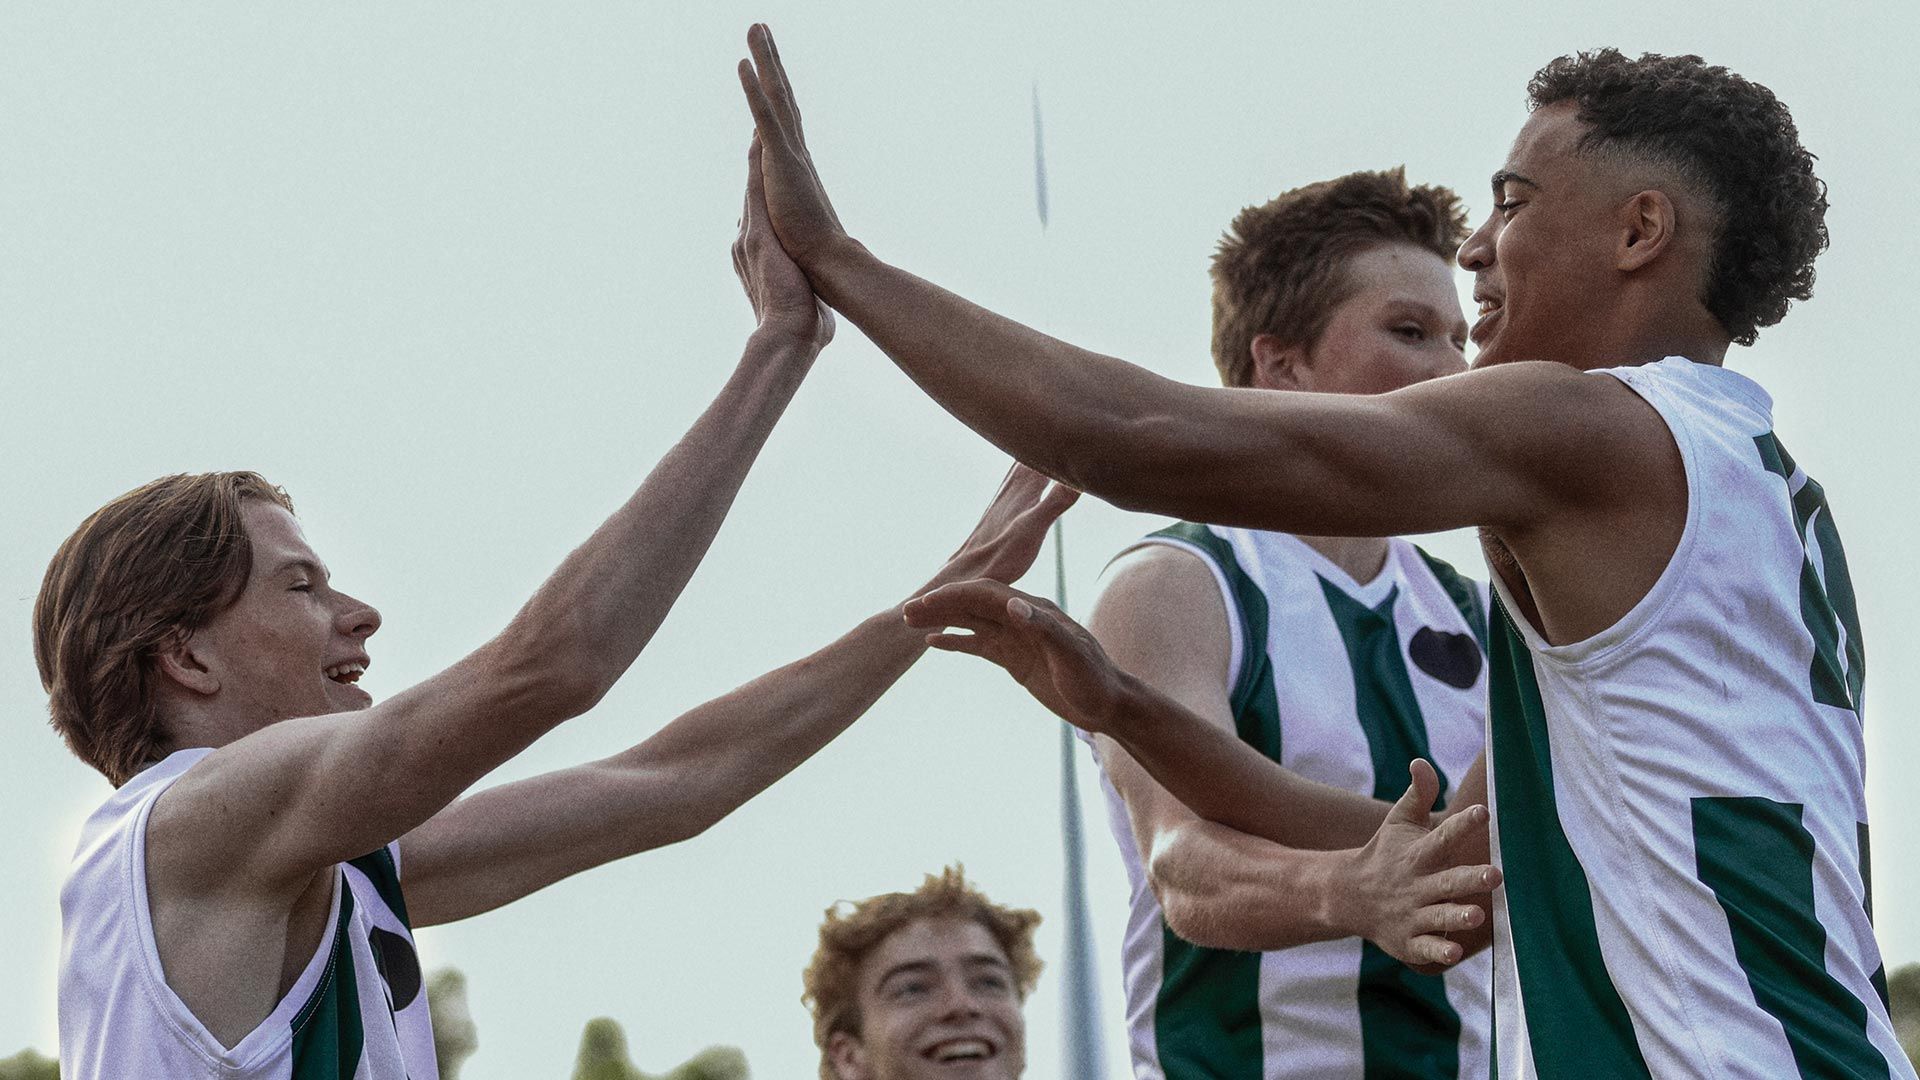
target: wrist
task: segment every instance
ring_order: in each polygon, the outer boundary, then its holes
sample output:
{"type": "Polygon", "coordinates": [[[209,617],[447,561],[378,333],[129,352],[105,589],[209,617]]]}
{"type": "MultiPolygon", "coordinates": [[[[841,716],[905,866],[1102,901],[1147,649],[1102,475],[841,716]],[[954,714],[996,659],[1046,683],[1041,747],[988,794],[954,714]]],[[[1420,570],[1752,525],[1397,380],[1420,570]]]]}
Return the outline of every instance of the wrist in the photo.
{"type": "Polygon", "coordinates": [[[1356,884],[1359,877],[1359,863],[1364,849],[1356,848],[1321,852],[1316,873],[1312,875],[1308,893],[1312,916],[1317,924],[1333,932],[1338,937],[1357,936],[1370,940],[1370,926],[1364,915],[1366,908],[1356,884]]]}

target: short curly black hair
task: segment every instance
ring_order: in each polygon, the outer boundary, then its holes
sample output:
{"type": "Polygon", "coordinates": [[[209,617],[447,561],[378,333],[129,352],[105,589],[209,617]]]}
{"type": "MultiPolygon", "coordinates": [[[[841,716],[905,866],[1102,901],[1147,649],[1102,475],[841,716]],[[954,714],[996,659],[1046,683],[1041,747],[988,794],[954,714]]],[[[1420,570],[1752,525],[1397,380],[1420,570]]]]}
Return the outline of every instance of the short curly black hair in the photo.
{"type": "Polygon", "coordinates": [[[1570,101],[1589,130],[1581,139],[1581,149],[1616,150],[1671,167],[1716,204],[1720,221],[1708,268],[1704,304],[1738,344],[1752,345],[1760,328],[1780,322],[1792,302],[1812,296],[1814,258],[1828,246],[1826,185],[1812,171],[1815,157],[1803,147],[1789,111],[1769,89],[1693,55],[1665,56],[1649,53],[1632,60],[1612,47],[1557,58],[1536,73],[1527,88],[1532,109],[1570,101]]]}

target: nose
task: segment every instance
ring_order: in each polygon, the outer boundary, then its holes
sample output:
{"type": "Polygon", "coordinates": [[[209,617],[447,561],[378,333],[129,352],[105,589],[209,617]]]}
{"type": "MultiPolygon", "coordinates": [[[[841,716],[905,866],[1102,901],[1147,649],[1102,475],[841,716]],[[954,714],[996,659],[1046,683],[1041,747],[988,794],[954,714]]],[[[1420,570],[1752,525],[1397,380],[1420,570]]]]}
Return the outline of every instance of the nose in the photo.
{"type": "Polygon", "coordinates": [[[1490,214],[1480,227],[1473,232],[1462,245],[1457,254],[1457,262],[1462,269],[1476,272],[1492,267],[1494,260],[1494,238],[1496,234],[1499,215],[1497,211],[1490,214]]]}
{"type": "Polygon", "coordinates": [[[946,986],[941,1005],[941,1011],[943,1019],[956,1019],[977,1017],[984,1014],[984,1010],[974,991],[965,985],[958,983],[950,983],[946,986]]]}
{"type": "Polygon", "coordinates": [[[346,636],[363,639],[369,637],[381,627],[381,615],[371,605],[341,592],[339,613],[336,619],[337,629],[346,636]]]}

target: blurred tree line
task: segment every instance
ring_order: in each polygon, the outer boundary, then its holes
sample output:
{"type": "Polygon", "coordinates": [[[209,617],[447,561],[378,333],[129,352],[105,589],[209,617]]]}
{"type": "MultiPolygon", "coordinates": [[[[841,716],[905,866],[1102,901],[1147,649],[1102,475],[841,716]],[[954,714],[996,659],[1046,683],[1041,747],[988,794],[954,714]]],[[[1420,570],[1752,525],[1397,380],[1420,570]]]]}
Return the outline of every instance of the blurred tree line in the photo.
{"type": "MultiPolygon", "coordinates": [[[[711,1047],[683,1064],[660,1075],[643,1072],[632,1063],[625,1033],[616,1021],[605,1017],[591,1020],[584,1029],[570,1080],[750,1080],[745,1056],[736,1048],[711,1047]]],[[[462,1066],[480,1046],[468,1005],[465,976],[451,968],[436,972],[428,979],[428,995],[441,1080],[459,1080],[462,1066]]],[[[0,1080],[59,1080],[58,1063],[30,1049],[0,1061],[0,1080]]],[[[1920,977],[1920,965],[1912,972],[1920,977]]]]}

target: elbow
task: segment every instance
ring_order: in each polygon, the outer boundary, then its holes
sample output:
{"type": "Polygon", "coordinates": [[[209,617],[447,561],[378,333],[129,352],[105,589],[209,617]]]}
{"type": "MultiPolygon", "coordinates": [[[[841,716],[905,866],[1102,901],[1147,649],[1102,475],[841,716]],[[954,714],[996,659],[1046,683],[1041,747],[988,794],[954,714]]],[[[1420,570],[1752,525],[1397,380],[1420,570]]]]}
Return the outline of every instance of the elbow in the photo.
{"type": "Polygon", "coordinates": [[[1191,882],[1192,874],[1185,872],[1184,855],[1176,834],[1157,844],[1146,866],[1146,877],[1168,928],[1181,939],[1201,947],[1223,949],[1247,949],[1249,945],[1233,932],[1234,915],[1225,893],[1202,882],[1191,882]]]}
{"type": "Polygon", "coordinates": [[[526,717],[551,726],[583,714],[598,704],[611,687],[613,679],[600,677],[588,658],[592,653],[555,643],[540,643],[510,636],[497,639],[482,667],[502,703],[502,710],[511,715],[526,717]]]}

